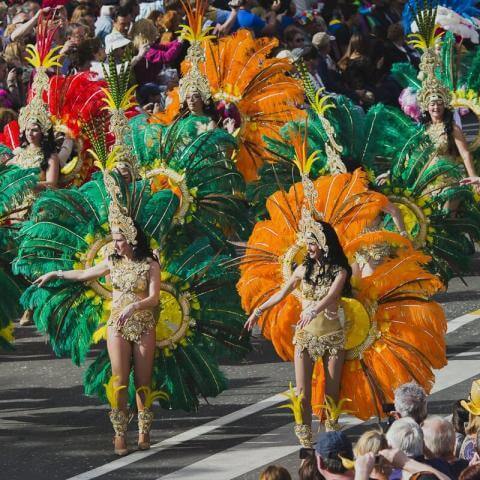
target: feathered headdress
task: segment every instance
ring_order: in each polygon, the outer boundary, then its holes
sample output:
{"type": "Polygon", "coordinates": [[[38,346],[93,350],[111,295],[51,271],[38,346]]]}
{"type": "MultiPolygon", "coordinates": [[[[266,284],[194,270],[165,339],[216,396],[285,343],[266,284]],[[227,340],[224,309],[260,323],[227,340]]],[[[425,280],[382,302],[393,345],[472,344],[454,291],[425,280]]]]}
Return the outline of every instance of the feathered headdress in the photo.
{"type": "Polygon", "coordinates": [[[116,139],[112,149],[108,151],[106,139],[105,122],[95,122],[84,129],[90,140],[93,148],[92,154],[95,158],[95,165],[102,170],[105,187],[110,198],[108,221],[112,233],[121,233],[132,246],[136,244],[137,231],[127,208],[121,203],[121,188],[111,171],[116,167],[122,166],[128,169],[133,181],[137,176],[137,164],[131,148],[126,142],[126,138],[131,132],[125,112],[129,108],[134,104],[133,96],[136,86],[129,86],[130,80],[130,66],[128,62],[122,64],[118,71],[113,58],[109,56],[108,73],[105,67],[104,72],[108,87],[104,89],[106,106],[104,107],[110,114],[109,129],[116,139]]]}
{"type": "Polygon", "coordinates": [[[38,21],[36,45],[28,45],[27,50],[30,55],[25,58],[36,70],[35,76],[31,88],[31,98],[27,105],[21,109],[18,120],[20,131],[24,132],[28,123],[33,122],[39,125],[43,134],[47,133],[52,126],[52,123],[47,105],[43,102],[43,93],[48,90],[49,82],[49,78],[47,74],[48,69],[56,66],[60,67],[58,51],[63,47],[60,46],[52,47],[53,39],[58,28],[53,23],[53,15],[45,16],[41,13],[38,21]]]}
{"type": "Polygon", "coordinates": [[[200,70],[200,64],[205,61],[205,51],[201,43],[214,37],[208,34],[211,28],[203,28],[203,24],[207,3],[203,0],[196,0],[194,9],[188,2],[181,2],[186,14],[188,25],[182,25],[179,34],[182,39],[190,42],[187,52],[186,59],[190,65],[188,72],[180,79],[179,88],[180,101],[184,102],[188,94],[192,92],[199,92],[204,103],[209,103],[211,96],[210,85],[208,79],[200,70]]]}
{"type": "Polygon", "coordinates": [[[310,156],[307,156],[307,123],[306,121],[304,132],[292,131],[291,139],[295,152],[294,162],[298,169],[301,175],[304,193],[304,198],[302,206],[301,215],[298,226],[297,241],[298,244],[304,246],[309,243],[314,242],[324,251],[328,254],[328,247],[326,243],[326,239],[322,224],[318,220],[323,219],[323,214],[317,210],[315,206],[318,195],[313,183],[309,176],[310,171],[317,157],[317,152],[313,152],[310,156]]]}
{"type": "MultiPolygon", "coordinates": [[[[417,0],[415,3],[415,21],[418,31],[410,35],[411,39],[410,44],[423,51],[420,64],[420,71],[419,78],[422,83],[421,88],[417,95],[417,99],[422,111],[427,111],[429,103],[436,100],[441,100],[445,106],[449,106],[452,100],[452,96],[450,91],[441,81],[437,76],[436,71],[441,65],[439,56],[435,50],[437,41],[440,39],[443,33],[436,34],[436,19],[438,2],[429,0],[417,0]]],[[[413,9],[411,5],[408,6],[413,9]]]]}
{"type": "Polygon", "coordinates": [[[328,142],[325,143],[325,152],[327,157],[328,167],[331,174],[346,173],[347,169],[341,158],[341,154],[344,148],[336,141],[334,128],[325,115],[328,110],[336,106],[331,100],[331,95],[324,95],[324,87],[316,90],[311,80],[306,66],[302,60],[297,63],[297,68],[303,83],[307,99],[312,109],[317,115],[323,127],[328,138],[328,142]]]}

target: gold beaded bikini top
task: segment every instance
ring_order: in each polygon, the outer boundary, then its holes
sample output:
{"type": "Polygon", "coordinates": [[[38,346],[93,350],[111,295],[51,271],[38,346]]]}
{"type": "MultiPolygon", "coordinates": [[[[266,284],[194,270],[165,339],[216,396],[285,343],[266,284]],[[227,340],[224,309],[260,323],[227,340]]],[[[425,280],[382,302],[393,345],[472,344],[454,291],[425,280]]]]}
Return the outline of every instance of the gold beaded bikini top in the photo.
{"type": "Polygon", "coordinates": [[[27,148],[18,148],[14,150],[14,154],[13,163],[18,166],[22,168],[40,168],[43,160],[43,154],[41,149],[33,148],[25,147],[27,148]]]}
{"type": "Polygon", "coordinates": [[[430,139],[434,145],[436,150],[437,155],[449,155],[449,144],[448,135],[445,129],[444,123],[430,124],[427,128],[427,133],[430,139]]]}
{"type": "Polygon", "coordinates": [[[114,289],[123,293],[142,293],[147,291],[148,285],[148,274],[150,269],[150,265],[148,261],[135,261],[124,258],[120,259],[113,257],[110,272],[111,281],[114,289]]]}
{"type": "Polygon", "coordinates": [[[303,300],[321,301],[327,294],[336,277],[342,269],[338,266],[326,266],[325,272],[320,274],[321,266],[316,262],[313,267],[312,274],[309,276],[313,279],[318,279],[315,284],[308,283],[303,277],[300,288],[303,300]]]}

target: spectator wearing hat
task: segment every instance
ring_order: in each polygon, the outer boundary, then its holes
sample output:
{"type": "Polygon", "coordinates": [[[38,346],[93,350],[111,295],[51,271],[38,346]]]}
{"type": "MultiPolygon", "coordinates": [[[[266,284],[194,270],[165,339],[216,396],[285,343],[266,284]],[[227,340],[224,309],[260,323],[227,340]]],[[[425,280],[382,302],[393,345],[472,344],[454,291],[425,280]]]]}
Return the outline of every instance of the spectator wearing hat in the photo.
{"type": "Polygon", "coordinates": [[[340,431],[328,431],[320,434],[315,445],[315,452],[317,460],[317,466],[319,471],[326,480],[350,480],[354,478],[353,472],[345,468],[342,462],[341,457],[348,459],[353,460],[353,450],[351,442],[345,434],[340,431]]]}
{"type": "Polygon", "coordinates": [[[330,55],[332,43],[336,38],[325,32],[317,32],[312,39],[312,44],[318,53],[317,58],[317,74],[320,80],[321,86],[322,84],[327,93],[334,93],[346,95],[354,101],[358,102],[360,97],[352,90],[346,87],[338,70],[335,63],[330,55]]]}
{"type": "Polygon", "coordinates": [[[397,418],[410,417],[419,424],[423,422],[427,416],[427,396],[424,389],[421,386],[414,382],[410,382],[402,385],[397,388],[394,393],[394,400],[395,414],[397,418]]]}
{"type": "Polygon", "coordinates": [[[424,447],[425,457],[429,460],[436,460],[438,464],[442,463],[445,467],[443,471],[449,472],[449,476],[453,479],[457,479],[462,471],[468,466],[468,461],[463,459],[456,458],[454,454],[455,444],[455,432],[452,424],[448,421],[439,417],[428,417],[424,422],[422,427],[424,438],[424,447]]]}

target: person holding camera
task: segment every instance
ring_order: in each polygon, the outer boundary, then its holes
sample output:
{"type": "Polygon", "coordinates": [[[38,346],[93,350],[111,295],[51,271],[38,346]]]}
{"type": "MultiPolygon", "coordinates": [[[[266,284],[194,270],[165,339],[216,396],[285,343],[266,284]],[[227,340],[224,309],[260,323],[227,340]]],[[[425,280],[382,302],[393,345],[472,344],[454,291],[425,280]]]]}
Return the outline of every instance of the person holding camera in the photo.
{"type": "Polygon", "coordinates": [[[265,36],[272,36],[276,33],[278,25],[277,17],[277,13],[281,7],[281,3],[280,0],[275,0],[272,4],[271,9],[266,16],[266,21],[257,15],[251,12],[253,4],[252,0],[231,0],[228,5],[230,6],[232,10],[237,10],[236,18],[231,30],[234,32],[242,28],[252,30],[256,37],[265,36]]]}

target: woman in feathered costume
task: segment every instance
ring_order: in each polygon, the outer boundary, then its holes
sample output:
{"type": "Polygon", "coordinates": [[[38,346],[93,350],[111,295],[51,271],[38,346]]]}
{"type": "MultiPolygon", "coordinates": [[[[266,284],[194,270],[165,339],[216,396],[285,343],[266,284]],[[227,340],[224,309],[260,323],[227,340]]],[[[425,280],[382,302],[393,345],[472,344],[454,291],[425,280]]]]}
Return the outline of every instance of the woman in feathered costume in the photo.
{"type": "Polygon", "coordinates": [[[441,77],[450,74],[446,71],[451,65],[442,65],[441,59],[436,50],[441,34],[436,33],[437,6],[432,7],[431,3],[422,2],[422,5],[414,4],[405,6],[414,11],[418,33],[412,34],[414,45],[422,51],[419,77],[421,81],[421,86],[417,93],[417,100],[422,112],[421,122],[426,126],[426,134],[434,146],[435,150],[425,168],[434,168],[443,162],[449,162],[452,166],[450,175],[444,175],[438,178],[429,188],[435,188],[445,199],[446,207],[455,214],[461,200],[455,198],[455,188],[461,176],[459,168],[455,168],[457,156],[459,153],[468,176],[476,176],[473,158],[461,129],[455,123],[453,118],[452,101],[452,90],[442,82],[441,77]]]}
{"type": "Polygon", "coordinates": [[[150,447],[149,433],[154,416],[145,404],[146,396],[141,394],[141,389],[151,386],[155,345],[155,333],[156,319],[152,310],[158,305],[160,289],[160,267],[157,259],[150,250],[146,236],[133,221],[119,202],[120,190],[110,172],[104,171],[104,179],[106,188],[110,196],[109,223],[114,249],[114,253],[96,265],[86,270],[60,270],[48,273],[39,277],[34,284],[40,287],[55,279],[70,281],[90,282],[109,275],[112,283],[112,302],[111,313],[107,323],[107,344],[113,375],[122,389],[118,391],[117,407],[110,412],[110,417],[115,433],[115,454],[124,455],[128,453],[125,435],[128,423],[127,398],[127,390],[131,367],[130,363],[132,356],[137,399],[139,430],[138,444],[141,451],[150,447]]]}
{"type": "MultiPolygon", "coordinates": [[[[353,279],[357,299],[340,297],[350,269],[344,263],[344,252],[351,264],[355,257],[357,237],[376,217],[382,203],[381,196],[367,189],[365,176],[358,169],[355,173],[321,177],[313,183],[313,192],[305,176],[313,163],[302,161],[304,187],[295,183],[289,190],[276,192],[267,201],[268,219],[257,223],[247,245],[246,254],[241,264],[241,278],[238,286],[244,309],[253,313],[247,324],[248,328],[260,318],[263,335],[272,341],[277,353],[285,360],[294,360],[296,364],[297,396],[293,403],[301,406],[304,414],[296,419],[296,430],[303,446],[311,442],[310,429],[311,407],[317,413],[326,409],[328,428],[336,428],[341,405],[335,405],[340,396],[352,399],[352,412],[359,417],[381,416],[381,402],[392,400],[394,388],[407,379],[414,379],[429,389],[433,378],[432,369],[445,365],[445,319],[441,309],[436,303],[427,301],[428,296],[443,288],[439,280],[419,267],[429,258],[408,249],[396,259],[389,259],[366,279],[353,279]],[[342,248],[337,251],[337,267],[332,270],[335,274],[330,278],[324,256],[315,268],[315,283],[325,287],[316,289],[310,285],[309,258],[304,267],[306,241],[302,233],[308,205],[312,205],[335,230],[342,248]],[[316,329],[325,319],[325,314],[332,316],[332,323],[325,322],[326,330],[316,329]],[[339,323],[337,310],[341,303],[346,319],[339,323]],[[300,339],[308,339],[307,350],[301,357],[302,344],[300,339]],[[295,295],[284,296],[298,284],[302,287],[295,295]],[[331,347],[331,353],[340,352],[339,360],[333,361],[327,350],[331,347]],[[315,330],[304,334],[302,328],[309,322],[315,330]],[[269,311],[262,312],[264,306],[270,307],[280,301],[269,311]],[[395,272],[399,275],[385,276],[385,271],[395,272]],[[347,362],[341,370],[342,358],[347,362]],[[293,338],[296,343],[295,352],[292,346],[293,338]],[[326,392],[328,408],[324,407],[326,392]],[[330,344],[332,337],[339,341],[330,344]],[[380,361],[376,356],[388,358],[380,361]]],[[[308,253],[315,257],[319,247],[307,243],[308,253]]],[[[297,156],[307,160],[306,148],[297,156]]],[[[320,230],[317,221],[309,228],[320,230]]],[[[325,233],[332,228],[326,225],[325,233]]],[[[323,238],[317,232],[315,238],[323,238]]]]}
{"type": "Polygon", "coordinates": [[[106,76],[110,90],[107,96],[111,116],[110,127],[115,136],[115,145],[109,155],[101,128],[89,127],[89,134],[105,172],[79,188],[44,192],[34,205],[31,218],[22,228],[19,252],[14,264],[15,270],[42,285],[29,287],[22,298],[23,305],[35,309],[34,320],[40,330],[48,334],[56,355],[69,356],[77,364],[83,361],[94,343],[107,338],[108,351],[101,351],[86,371],[84,379],[86,393],[107,397],[112,408],[110,416],[115,432],[115,451],[121,455],[126,454],[127,400],[136,401],[139,412],[139,448],[149,448],[149,432],[153,418],[151,406],[157,398],[165,408],[197,409],[199,396],[215,396],[226,388],[226,381],[218,366],[217,359],[222,356],[242,356],[249,350],[247,338],[239,339],[243,322],[238,298],[234,294],[234,277],[223,265],[229,258],[213,251],[206,238],[182,238],[176,230],[168,240],[180,199],[168,188],[153,192],[149,180],[139,180],[132,153],[125,141],[129,122],[122,111],[131,105],[133,89],[129,89],[128,74],[114,70],[114,74],[106,76]],[[150,245],[160,249],[163,272],[159,275],[159,266],[149,250],[150,245]],[[132,170],[124,181],[121,175],[110,171],[118,161],[123,172],[128,167],[132,170]],[[159,297],[162,305],[160,313],[151,309],[159,297]],[[149,243],[145,244],[141,231],[146,233],[149,243]],[[89,280],[81,285],[70,280],[89,280]],[[130,355],[134,351],[132,372],[130,355]],[[111,281],[104,277],[110,271],[111,281]],[[112,248],[112,235],[116,252],[112,248]]]}

